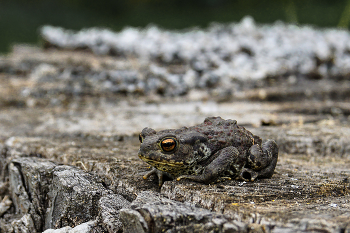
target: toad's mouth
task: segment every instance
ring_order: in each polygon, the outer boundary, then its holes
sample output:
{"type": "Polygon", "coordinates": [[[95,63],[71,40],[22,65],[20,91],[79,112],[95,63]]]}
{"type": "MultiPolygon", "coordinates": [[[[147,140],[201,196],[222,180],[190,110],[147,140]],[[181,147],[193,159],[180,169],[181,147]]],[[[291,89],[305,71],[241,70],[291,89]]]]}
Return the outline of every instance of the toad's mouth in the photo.
{"type": "Polygon", "coordinates": [[[183,162],[183,161],[167,160],[162,159],[159,157],[154,156],[152,155],[148,157],[146,157],[142,155],[139,153],[138,155],[140,159],[141,159],[147,163],[157,168],[162,166],[167,167],[165,166],[172,167],[187,167],[188,165],[183,162]],[[150,158],[151,156],[152,158],[152,159],[150,158]]]}

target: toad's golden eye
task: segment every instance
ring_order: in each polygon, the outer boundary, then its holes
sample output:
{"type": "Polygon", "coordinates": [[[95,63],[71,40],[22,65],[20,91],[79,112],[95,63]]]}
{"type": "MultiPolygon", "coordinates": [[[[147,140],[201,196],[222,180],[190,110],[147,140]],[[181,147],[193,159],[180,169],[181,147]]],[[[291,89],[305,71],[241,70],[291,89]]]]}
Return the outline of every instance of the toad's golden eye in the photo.
{"type": "Polygon", "coordinates": [[[176,148],[177,143],[175,139],[173,138],[166,138],[162,140],[160,144],[161,148],[164,152],[171,152],[175,150],[176,148]]]}
{"type": "Polygon", "coordinates": [[[139,134],[139,140],[141,144],[143,141],[143,139],[142,134],[139,134]]]}

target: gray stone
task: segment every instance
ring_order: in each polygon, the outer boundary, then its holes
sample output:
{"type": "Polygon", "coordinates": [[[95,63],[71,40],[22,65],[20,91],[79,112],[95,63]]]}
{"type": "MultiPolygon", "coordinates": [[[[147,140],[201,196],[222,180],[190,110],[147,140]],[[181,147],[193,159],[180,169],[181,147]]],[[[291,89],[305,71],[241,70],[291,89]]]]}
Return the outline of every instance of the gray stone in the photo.
{"type": "Polygon", "coordinates": [[[37,231],[41,230],[43,226],[43,218],[46,211],[45,206],[47,199],[47,194],[50,188],[52,177],[52,172],[56,165],[50,161],[28,158],[13,159],[9,166],[9,171],[11,179],[11,184],[10,184],[13,201],[16,209],[16,212],[20,214],[25,214],[29,213],[33,219],[37,231]]]}
{"type": "Polygon", "coordinates": [[[11,191],[12,195],[12,199],[17,213],[22,214],[27,214],[32,207],[32,204],[29,199],[29,196],[25,189],[25,185],[22,181],[22,174],[20,173],[20,169],[17,168],[12,162],[9,166],[10,182],[11,191]]]}
{"type": "Polygon", "coordinates": [[[51,186],[48,195],[48,200],[49,200],[45,216],[45,229],[54,228],[60,228],[65,226],[69,226],[73,227],[96,218],[98,215],[98,201],[103,195],[112,194],[112,193],[104,188],[100,181],[97,180],[96,177],[76,168],[68,166],[57,166],[53,171],[53,176],[51,186]]]}
{"type": "Polygon", "coordinates": [[[104,227],[106,229],[111,233],[116,232],[121,232],[122,228],[122,223],[120,219],[120,213],[119,213],[122,208],[126,208],[130,207],[130,202],[126,200],[126,199],[119,195],[113,194],[109,194],[111,195],[106,195],[101,198],[100,199],[98,204],[99,206],[99,211],[101,220],[104,227]]]}
{"type": "MultiPolygon", "coordinates": [[[[44,159],[23,157],[12,160],[9,166],[10,182],[10,190],[12,194],[12,198],[15,208],[17,214],[27,216],[25,220],[30,219],[38,232],[43,229],[62,228],[66,226],[73,227],[100,217],[102,226],[96,226],[96,231],[106,229],[110,232],[120,232],[122,227],[120,222],[119,209],[127,207],[131,204],[121,196],[113,193],[102,185],[102,180],[95,176],[85,172],[77,168],[69,166],[59,166],[44,159]]],[[[17,228],[23,227],[22,220],[18,220],[17,228]]]]}
{"type": "Polygon", "coordinates": [[[34,222],[30,214],[25,214],[21,219],[13,221],[11,224],[13,228],[13,232],[16,233],[33,233],[37,232],[37,231],[34,225],[34,222]]]}
{"type": "Polygon", "coordinates": [[[215,213],[205,209],[196,207],[192,204],[188,203],[183,203],[171,200],[163,197],[160,194],[152,192],[146,191],[140,193],[131,206],[132,210],[128,209],[122,209],[121,212],[122,220],[125,232],[129,232],[132,230],[141,229],[141,225],[144,232],[159,232],[163,231],[170,232],[208,232],[212,230],[216,232],[226,232],[231,229],[229,225],[225,225],[226,223],[230,223],[241,231],[248,228],[241,226],[245,224],[237,225],[230,217],[215,213]]]}
{"type": "Polygon", "coordinates": [[[10,197],[6,196],[0,201],[0,217],[11,207],[12,203],[12,201],[8,198],[10,197]]]}
{"type": "Polygon", "coordinates": [[[130,209],[121,209],[120,212],[120,218],[122,222],[123,228],[123,232],[134,232],[143,233],[150,232],[150,230],[148,226],[148,223],[144,218],[138,211],[130,209]]]}
{"type": "Polygon", "coordinates": [[[90,222],[83,223],[73,228],[67,226],[59,229],[48,229],[43,232],[44,233],[91,233],[95,232],[94,229],[97,225],[97,221],[88,221],[90,222]]]}

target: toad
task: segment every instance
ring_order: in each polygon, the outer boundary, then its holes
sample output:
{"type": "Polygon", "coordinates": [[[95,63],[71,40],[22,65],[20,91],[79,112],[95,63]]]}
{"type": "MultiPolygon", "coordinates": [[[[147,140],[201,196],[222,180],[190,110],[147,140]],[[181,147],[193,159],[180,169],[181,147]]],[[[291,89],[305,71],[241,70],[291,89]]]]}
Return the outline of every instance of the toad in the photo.
{"type": "Polygon", "coordinates": [[[208,117],[201,124],[190,127],[183,127],[179,129],[168,129],[157,132],[153,129],[149,128],[144,128],[139,136],[141,144],[138,154],[139,158],[151,165],[153,169],[142,177],[145,179],[154,174],[158,175],[159,186],[162,186],[165,174],[168,178],[180,180],[185,179],[207,184],[226,179],[234,178],[246,181],[253,181],[257,178],[269,178],[273,175],[278,156],[278,147],[274,140],[268,140],[263,143],[260,137],[254,135],[243,127],[238,125],[235,120],[225,120],[220,117],[208,117]]]}

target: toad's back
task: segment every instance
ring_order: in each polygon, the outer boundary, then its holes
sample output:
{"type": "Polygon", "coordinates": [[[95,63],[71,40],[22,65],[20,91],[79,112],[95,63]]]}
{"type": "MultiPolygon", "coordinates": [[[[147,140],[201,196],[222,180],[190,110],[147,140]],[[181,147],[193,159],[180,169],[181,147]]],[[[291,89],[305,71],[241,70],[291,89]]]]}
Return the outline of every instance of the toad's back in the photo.
{"type": "Polygon", "coordinates": [[[207,146],[213,151],[216,151],[220,149],[225,147],[232,146],[236,147],[241,152],[249,149],[252,145],[257,144],[261,144],[261,139],[257,136],[254,135],[243,127],[237,125],[237,120],[225,120],[220,117],[210,117],[206,118],[204,122],[198,125],[183,129],[187,131],[195,131],[200,133],[206,136],[208,140],[207,146]]]}

